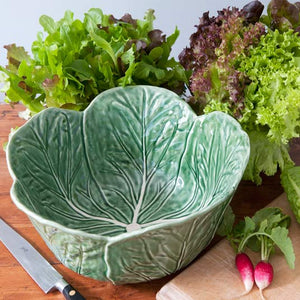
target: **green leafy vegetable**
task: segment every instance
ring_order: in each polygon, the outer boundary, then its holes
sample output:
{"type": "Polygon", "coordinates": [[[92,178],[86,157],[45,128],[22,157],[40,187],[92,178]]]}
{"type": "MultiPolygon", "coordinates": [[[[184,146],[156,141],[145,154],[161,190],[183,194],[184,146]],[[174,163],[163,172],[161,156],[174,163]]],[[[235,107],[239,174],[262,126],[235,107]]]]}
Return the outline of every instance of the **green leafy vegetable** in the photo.
{"type": "Polygon", "coordinates": [[[300,3],[298,2],[293,4],[286,0],[271,0],[268,5],[267,12],[268,14],[262,17],[262,21],[268,25],[268,26],[274,30],[277,29],[282,32],[287,30],[292,29],[299,33],[300,29],[300,3]]]}
{"type": "Polygon", "coordinates": [[[250,47],[257,44],[265,31],[264,25],[258,22],[253,24],[247,21],[247,14],[253,19],[251,12],[255,12],[254,16],[260,16],[261,10],[252,9],[245,11],[234,7],[219,11],[217,17],[209,17],[208,13],[204,13],[197,28],[198,29],[191,37],[190,47],[185,49],[180,55],[180,61],[185,68],[192,71],[190,82],[190,89],[193,95],[192,100],[195,109],[198,113],[202,113],[207,104],[214,103],[214,109],[221,110],[228,112],[235,117],[239,118],[245,106],[244,99],[244,88],[247,82],[247,78],[241,71],[236,68],[236,60],[241,56],[246,56],[250,47]]]}
{"type": "MultiPolygon", "coordinates": [[[[250,159],[243,178],[261,184],[262,180],[260,176],[262,172],[269,176],[274,175],[278,170],[278,166],[282,171],[293,166],[293,162],[288,153],[288,144],[291,139],[300,135],[300,49],[300,36],[293,30],[279,31],[268,28],[259,20],[262,4],[258,1],[252,1],[240,10],[234,8],[221,10],[216,17],[208,18],[208,13],[204,14],[196,32],[191,37],[190,47],[184,50],[179,59],[186,69],[192,71],[189,87],[192,94],[188,102],[198,114],[207,113],[218,110],[225,112],[236,118],[250,137],[251,149],[250,159]]],[[[285,1],[274,0],[277,4],[285,1]]],[[[292,8],[296,10],[296,3],[292,8]]]]}
{"type": "Polygon", "coordinates": [[[284,171],[281,175],[281,182],[287,195],[288,200],[290,204],[292,210],[298,222],[300,223],[300,166],[296,166],[296,167],[289,168],[285,170],[284,171]]]}
{"type": "Polygon", "coordinates": [[[218,231],[219,234],[223,233],[222,235],[227,237],[230,243],[237,253],[243,253],[247,247],[248,248],[255,252],[260,252],[262,261],[268,261],[271,254],[275,253],[275,245],[279,248],[284,255],[287,262],[290,268],[295,268],[295,256],[291,239],[288,236],[288,228],[290,224],[290,217],[282,212],[281,208],[273,207],[268,207],[260,210],[251,218],[250,217],[246,217],[234,226],[232,221],[234,217],[233,213],[229,213],[229,217],[227,214],[227,221],[223,221],[218,231]],[[227,224],[232,224],[231,228],[227,224]]]}
{"type": "Polygon", "coordinates": [[[281,170],[288,168],[293,166],[294,164],[289,155],[288,149],[288,145],[282,143],[278,144],[269,140],[266,135],[263,131],[252,131],[248,132],[250,143],[250,155],[247,167],[244,173],[243,178],[245,180],[250,180],[258,184],[262,184],[262,180],[259,174],[262,172],[269,176],[274,175],[277,171],[279,166],[281,170]]]}
{"type": "Polygon", "coordinates": [[[239,70],[247,75],[251,82],[247,85],[245,90],[246,104],[245,110],[242,118],[240,121],[248,131],[254,129],[261,131],[261,128],[267,127],[267,137],[273,142],[286,144],[291,138],[299,136],[298,126],[300,115],[299,96],[300,98],[300,69],[296,63],[294,58],[299,57],[300,41],[299,36],[291,31],[281,33],[277,31],[269,31],[266,35],[262,37],[258,45],[249,50],[249,57],[240,59],[239,70]]]}
{"type": "Polygon", "coordinates": [[[252,155],[245,173],[245,178],[254,180],[257,184],[261,182],[259,175],[262,171],[268,175],[274,175],[277,171],[277,166],[279,166],[282,172],[285,168],[291,167],[293,163],[288,153],[288,142],[293,138],[299,136],[300,104],[299,105],[300,89],[300,69],[295,58],[299,57],[300,40],[299,36],[291,31],[281,33],[277,31],[269,31],[266,35],[262,37],[260,43],[255,47],[251,49],[248,57],[241,60],[239,70],[245,73],[251,81],[245,90],[246,105],[243,116],[239,121],[244,129],[249,133],[252,147],[252,155]]]}
{"type": "Polygon", "coordinates": [[[21,47],[14,45],[6,45],[8,64],[6,68],[0,67],[1,71],[6,74],[6,80],[5,90],[7,102],[16,102],[21,101],[33,114],[40,111],[46,107],[58,107],[76,110],[83,110],[90,102],[96,96],[103,91],[116,86],[136,85],[140,84],[160,86],[182,94],[184,90],[184,85],[187,81],[187,76],[183,67],[170,56],[171,49],[180,32],[176,28],[173,34],[167,37],[158,29],[153,29],[154,11],[149,9],[143,20],[133,19],[130,14],[125,14],[121,19],[117,19],[110,15],[106,15],[98,8],[92,8],[85,15],[83,21],[73,18],[73,12],[67,11],[62,19],[56,22],[50,17],[44,15],[40,17],[40,23],[44,30],[45,34],[38,32],[37,39],[32,45],[32,57],[21,47]]]}

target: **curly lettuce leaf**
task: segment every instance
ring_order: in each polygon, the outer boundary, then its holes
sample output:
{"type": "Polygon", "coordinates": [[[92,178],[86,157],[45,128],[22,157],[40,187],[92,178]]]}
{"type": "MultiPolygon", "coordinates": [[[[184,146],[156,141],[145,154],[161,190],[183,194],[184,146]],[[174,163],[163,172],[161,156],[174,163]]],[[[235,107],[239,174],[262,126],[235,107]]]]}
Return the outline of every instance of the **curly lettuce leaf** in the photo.
{"type": "Polygon", "coordinates": [[[259,44],[251,49],[248,57],[241,59],[239,70],[247,75],[251,82],[245,89],[246,105],[241,123],[246,130],[261,129],[267,130],[267,138],[276,143],[281,144],[287,144],[290,139],[299,136],[300,107],[299,103],[300,91],[300,69],[297,62],[297,57],[299,59],[300,37],[292,31],[281,33],[277,31],[269,31],[266,35],[262,37],[259,44]]]}
{"type": "MultiPolygon", "coordinates": [[[[251,153],[249,163],[243,179],[249,179],[260,185],[261,181],[260,172],[270,176],[275,174],[279,169],[283,170],[294,165],[288,153],[288,144],[291,139],[300,136],[300,38],[295,29],[282,32],[277,30],[266,29],[260,17],[262,6],[259,1],[252,1],[241,10],[234,8],[222,9],[216,17],[209,17],[208,12],[203,14],[196,32],[191,35],[189,48],[184,49],[180,56],[180,61],[185,68],[192,71],[189,88],[192,94],[188,102],[198,114],[216,111],[222,111],[236,118],[250,136],[251,146],[251,153]]],[[[288,2],[284,0],[272,0],[272,5],[277,4],[277,14],[292,13],[300,7],[296,2],[291,8],[283,6],[288,2]]]]}
{"type": "Polygon", "coordinates": [[[236,61],[241,56],[247,56],[248,49],[255,45],[259,42],[260,38],[265,32],[265,26],[259,22],[254,22],[259,18],[264,6],[256,0],[248,4],[242,9],[234,8],[228,8],[218,12],[217,17],[209,17],[208,12],[203,14],[196,32],[191,35],[190,40],[190,47],[185,49],[180,55],[179,60],[186,69],[192,70],[192,74],[190,78],[190,88],[195,104],[196,112],[201,114],[210,103],[217,101],[221,103],[225,103],[232,116],[239,118],[245,106],[244,103],[245,98],[244,93],[245,86],[247,82],[247,77],[241,71],[236,68],[236,61]]]}
{"type": "Polygon", "coordinates": [[[288,146],[283,144],[279,145],[271,141],[267,138],[265,133],[257,131],[252,131],[248,133],[250,141],[250,156],[249,161],[243,176],[243,180],[251,180],[257,184],[261,184],[262,180],[260,176],[261,173],[264,173],[269,176],[274,175],[278,171],[278,167],[282,170],[290,167],[294,164],[289,155],[288,150],[288,146]]]}
{"type": "MultiPolygon", "coordinates": [[[[260,41],[256,46],[249,49],[248,56],[242,55],[236,60],[236,69],[245,75],[249,80],[244,89],[245,97],[244,106],[241,110],[241,115],[237,118],[250,137],[251,145],[251,153],[248,165],[244,175],[244,179],[251,180],[258,184],[261,183],[260,173],[264,173],[269,176],[273,175],[278,171],[278,167],[283,170],[294,165],[288,153],[288,142],[295,137],[299,137],[300,131],[300,105],[299,101],[300,97],[300,74],[299,61],[300,37],[292,31],[281,33],[277,31],[270,31],[265,35],[261,37],[260,41]]],[[[222,111],[234,116],[236,111],[232,107],[229,101],[223,101],[216,97],[205,106],[204,111],[206,113],[217,110],[222,111]]]]}

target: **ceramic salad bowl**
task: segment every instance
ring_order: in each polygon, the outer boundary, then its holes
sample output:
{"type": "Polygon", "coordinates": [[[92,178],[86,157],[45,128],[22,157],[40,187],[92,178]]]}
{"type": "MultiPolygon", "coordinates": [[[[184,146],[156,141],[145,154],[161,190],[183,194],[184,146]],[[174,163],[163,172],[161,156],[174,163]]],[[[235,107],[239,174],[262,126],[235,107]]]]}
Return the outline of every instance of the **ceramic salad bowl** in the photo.
{"type": "Polygon", "coordinates": [[[162,88],[146,86],[109,89],[97,96],[84,112],[50,108],[38,113],[14,133],[8,144],[7,159],[10,173],[14,180],[11,193],[14,203],[27,214],[49,247],[63,264],[80,274],[100,280],[108,280],[118,284],[140,282],[159,278],[176,271],[188,264],[206,247],[214,235],[226,207],[230,201],[241,179],[249,157],[249,139],[236,120],[218,111],[198,118],[187,104],[174,93],[162,88]]]}

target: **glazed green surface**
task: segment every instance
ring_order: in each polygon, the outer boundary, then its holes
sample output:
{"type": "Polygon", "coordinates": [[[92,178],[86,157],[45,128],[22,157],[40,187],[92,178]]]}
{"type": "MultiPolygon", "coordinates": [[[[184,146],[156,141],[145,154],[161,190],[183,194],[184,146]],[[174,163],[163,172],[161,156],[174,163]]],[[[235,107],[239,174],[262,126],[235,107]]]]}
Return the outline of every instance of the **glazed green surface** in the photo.
{"type": "Polygon", "coordinates": [[[15,179],[11,194],[16,205],[27,213],[52,250],[67,266],[81,274],[102,280],[109,280],[120,283],[144,281],[164,276],[179,269],[191,261],[211,240],[225,208],[229,202],[240,180],[247,163],[249,154],[249,144],[248,137],[233,118],[218,111],[198,118],[185,103],[175,94],[165,89],[145,86],[112,89],[99,95],[84,112],[80,112],[51,108],[36,115],[14,134],[8,144],[8,164],[12,175],[15,179]]]}

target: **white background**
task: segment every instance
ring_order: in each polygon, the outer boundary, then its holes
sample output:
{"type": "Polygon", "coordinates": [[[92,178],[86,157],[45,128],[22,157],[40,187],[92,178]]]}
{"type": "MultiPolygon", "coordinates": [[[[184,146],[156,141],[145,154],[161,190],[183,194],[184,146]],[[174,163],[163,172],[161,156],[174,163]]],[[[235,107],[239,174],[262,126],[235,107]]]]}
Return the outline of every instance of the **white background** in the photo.
{"type": "MultiPolygon", "coordinates": [[[[174,32],[176,25],[180,31],[180,35],[173,48],[173,56],[177,59],[178,54],[189,44],[189,37],[195,30],[194,26],[199,24],[199,19],[205,11],[209,11],[211,16],[216,15],[217,11],[229,6],[234,6],[241,8],[251,0],[230,1],[226,0],[140,0],[97,0],[46,0],[8,0],[10,1],[0,0],[0,65],[6,65],[6,50],[2,47],[8,44],[15,43],[19,46],[24,46],[26,50],[30,53],[31,44],[36,38],[37,32],[42,30],[39,21],[39,17],[44,14],[48,15],[57,20],[63,17],[65,11],[70,10],[74,12],[74,18],[83,19],[84,15],[90,8],[97,7],[102,9],[105,14],[113,14],[116,18],[120,18],[126,13],[130,13],[133,18],[142,19],[146,11],[150,8],[155,10],[156,19],[154,23],[154,27],[162,30],[165,34],[169,35],[174,32]]],[[[265,0],[259,0],[266,6],[270,2],[265,0]]],[[[0,94],[0,102],[4,94],[0,94]]]]}

